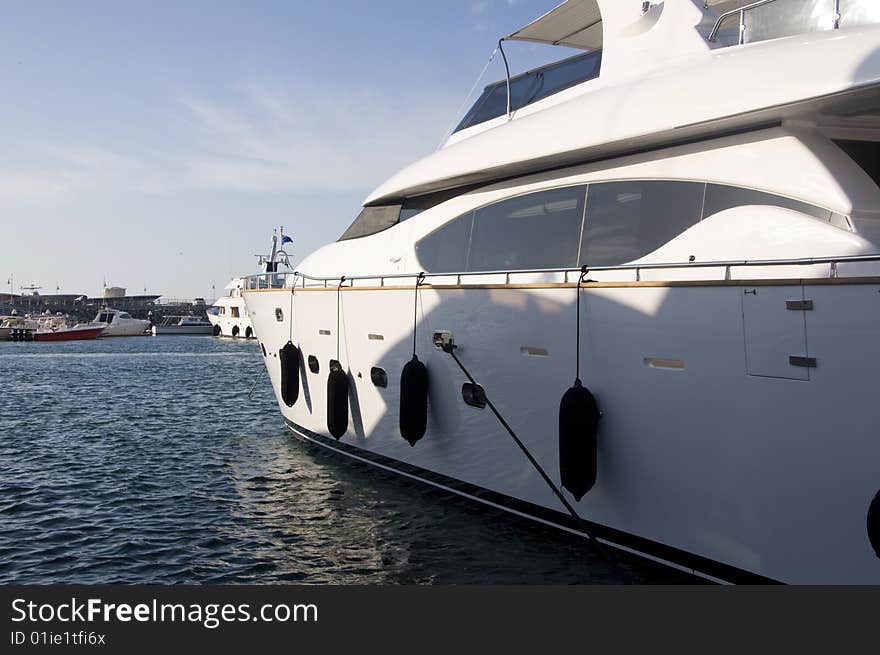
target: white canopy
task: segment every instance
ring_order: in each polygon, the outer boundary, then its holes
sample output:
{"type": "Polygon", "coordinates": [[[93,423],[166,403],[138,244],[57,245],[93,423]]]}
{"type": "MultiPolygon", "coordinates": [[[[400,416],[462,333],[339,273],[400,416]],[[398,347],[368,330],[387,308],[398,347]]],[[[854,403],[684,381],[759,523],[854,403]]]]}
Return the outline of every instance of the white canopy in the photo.
{"type": "MultiPolygon", "coordinates": [[[[602,16],[598,0],[567,0],[546,14],[505,38],[512,40],[521,40],[560,45],[586,50],[600,49],[603,45],[603,37],[602,16]]],[[[707,5],[717,13],[738,8],[755,0],[708,0],[707,5]]],[[[624,0],[613,0],[618,3],[624,0]]],[[[626,0],[635,3],[637,0],[626,0]]]]}
{"type": "Polygon", "coordinates": [[[602,47],[602,19],[597,0],[567,0],[548,13],[510,35],[506,39],[540,42],[588,50],[598,49],[602,47]]]}

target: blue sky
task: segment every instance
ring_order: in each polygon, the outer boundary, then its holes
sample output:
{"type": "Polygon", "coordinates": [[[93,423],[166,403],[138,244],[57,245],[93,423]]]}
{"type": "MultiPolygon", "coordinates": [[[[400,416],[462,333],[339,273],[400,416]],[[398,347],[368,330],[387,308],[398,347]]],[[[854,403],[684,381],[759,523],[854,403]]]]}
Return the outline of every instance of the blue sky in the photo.
{"type": "MultiPolygon", "coordinates": [[[[281,225],[296,239],[293,260],[338,237],[356,214],[365,195],[398,169],[436,148],[498,39],[554,7],[557,0],[497,0],[286,2],[115,2],[5,1],[0,26],[0,260],[0,289],[12,273],[16,285],[39,284],[45,292],[100,293],[103,280],[139,293],[146,289],[170,297],[211,296],[213,283],[219,292],[232,275],[256,272],[254,254],[266,252],[273,227],[281,225]]],[[[510,44],[507,49],[514,71],[566,54],[548,46],[510,44]]],[[[483,82],[504,76],[500,60],[495,59],[483,82]]]]}

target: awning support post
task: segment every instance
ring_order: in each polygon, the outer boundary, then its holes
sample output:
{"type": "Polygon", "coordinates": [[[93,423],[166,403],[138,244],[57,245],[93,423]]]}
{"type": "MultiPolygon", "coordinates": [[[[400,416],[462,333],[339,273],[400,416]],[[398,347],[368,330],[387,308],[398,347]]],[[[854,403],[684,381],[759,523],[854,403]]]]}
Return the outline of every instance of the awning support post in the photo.
{"type": "Polygon", "coordinates": [[[500,50],[503,60],[505,68],[506,78],[507,104],[507,115],[509,119],[511,115],[511,82],[509,66],[502,44],[505,38],[500,38],[498,44],[498,49],[500,50]]]}

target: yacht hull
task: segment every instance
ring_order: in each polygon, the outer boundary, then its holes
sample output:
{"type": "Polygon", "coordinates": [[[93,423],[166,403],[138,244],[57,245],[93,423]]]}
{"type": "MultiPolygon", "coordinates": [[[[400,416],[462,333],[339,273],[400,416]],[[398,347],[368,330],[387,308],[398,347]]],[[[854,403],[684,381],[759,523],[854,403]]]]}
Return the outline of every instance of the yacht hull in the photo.
{"type": "MultiPolygon", "coordinates": [[[[602,539],[716,580],[880,584],[880,564],[865,530],[868,507],[880,488],[880,442],[876,437],[876,373],[880,355],[880,278],[801,280],[603,283],[581,290],[581,379],[597,398],[601,411],[597,485],[579,502],[567,498],[602,539]],[[786,302],[812,299],[811,311],[792,311],[786,302]]],[[[542,466],[558,484],[558,402],[575,377],[575,290],[571,284],[473,285],[424,286],[419,293],[416,350],[429,372],[429,418],[426,436],[412,448],[399,434],[398,415],[400,371],[412,355],[413,290],[388,288],[246,291],[246,303],[266,352],[266,365],[284,418],[298,436],[370,462],[532,518],[576,531],[555,497],[489,411],[466,405],[461,394],[465,377],[447,354],[432,347],[433,330],[453,332],[458,356],[542,466]],[[349,376],[349,429],[338,442],[328,435],[325,391],[330,359],[339,360],[349,376]],[[291,409],[281,401],[279,351],[289,339],[318,360],[320,372],[300,371],[302,392],[291,409]],[[383,389],[371,382],[373,366],[385,369],[389,385],[383,389]],[[337,350],[337,301],[341,331],[337,350]]]]}
{"type": "Polygon", "coordinates": [[[103,330],[101,337],[142,336],[148,334],[150,327],[150,321],[139,321],[135,323],[124,325],[120,325],[112,324],[103,330]]]}
{"type": "Polygon", "coordinates": [[[236,318],[208,314],[208,321],[212,324],[214,336],[219,336],[237,338],[254,338],[255,334],[250,319],[246,317],[236,318]]]}
{"type": "Polygon", "coordinates": [[[212,326],[208,325],[202,326],[178,326],[174,325],[168,326],[160,326],[154,325],[151,331],[153,336],[174,335],[183,335],[194,336],[199,335],[204,336],[212,334],[212,326]]]}
{"type": "Polygon", "coordinates": [[[605,544],[714,581],[741,584],[779,584],[776,580],[768,578],[656,542],[590,521],[575,522],[569,514],[506,495],[397,460],[315,433],[286,420],[287,427],[296,438],[329,451],[342,458],[348,458],[431,486],[492,508],[506,511],[517,516],[588,538],[593,537],[605,544]],[[589,535],[583,531],[585,527],[590,531],[589,535]]]}
{"type": "Polygon", "coordinates": [[[42,332],[38,331],[34,333],[34,341],[59,341],[82,340],[89,340],[96,339],[102,334],[103,326],[98,327],[84,328],[76,328],[46,332],[42,332]]]}

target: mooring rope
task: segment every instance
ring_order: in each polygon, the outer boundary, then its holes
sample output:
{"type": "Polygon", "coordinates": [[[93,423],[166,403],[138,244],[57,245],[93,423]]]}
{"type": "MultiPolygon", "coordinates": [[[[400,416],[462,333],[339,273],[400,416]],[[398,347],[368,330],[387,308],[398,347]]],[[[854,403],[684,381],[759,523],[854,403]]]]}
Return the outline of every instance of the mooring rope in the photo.
{"type": "Polygon", "coordinates": [[[340,325],[341,303],[341,289],[345,280],[346,280],[345,276],[341,276],[337,290],[337,323],[336,327],[337,355],[336,359],[341,368],[340,355],[340,325]]]}
{"type": "Polygon", "coordinates": [[[416,348],[417,324],[419,289],[425,278],[425,272],[420,272],[417,277],[414,293],[414,304],[413,327],[413,356],[416,357],[416,348]]]}
{"type": "Polygon", "coordinates": [[[581,301],[581,286],[588,272],[587,266],[585,264],[581,269],[579,278],[577,283],[576,298],[576,373],[575,380],[578,385],[580,382],[580,337],[581,313],[580,309],[581,301]]]}

